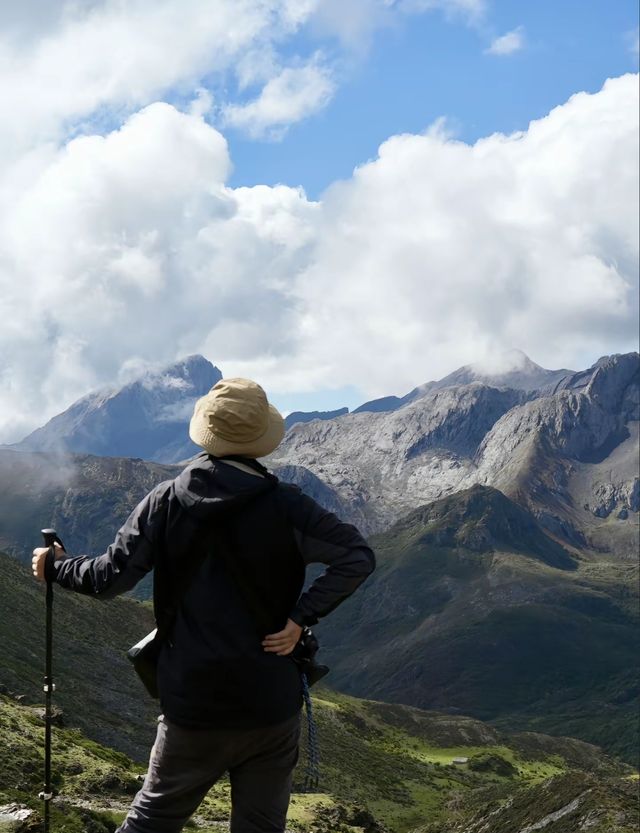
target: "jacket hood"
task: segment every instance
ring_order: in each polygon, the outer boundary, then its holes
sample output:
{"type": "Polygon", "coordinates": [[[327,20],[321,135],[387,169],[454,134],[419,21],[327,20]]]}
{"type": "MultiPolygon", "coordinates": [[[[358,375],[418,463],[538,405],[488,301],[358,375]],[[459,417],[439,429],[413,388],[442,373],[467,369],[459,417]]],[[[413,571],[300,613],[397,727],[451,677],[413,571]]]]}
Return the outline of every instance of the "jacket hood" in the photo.
{"type": "Polygon", "coordinates": [[[235,512],[253,498],[272,489],[278,480],[272,475],[263,476],[246,472],[203,452],[195,458],[174,481],[174,488],[176,497],[181,506],[191,515],[200,519],[211,519],[235,512]]]}

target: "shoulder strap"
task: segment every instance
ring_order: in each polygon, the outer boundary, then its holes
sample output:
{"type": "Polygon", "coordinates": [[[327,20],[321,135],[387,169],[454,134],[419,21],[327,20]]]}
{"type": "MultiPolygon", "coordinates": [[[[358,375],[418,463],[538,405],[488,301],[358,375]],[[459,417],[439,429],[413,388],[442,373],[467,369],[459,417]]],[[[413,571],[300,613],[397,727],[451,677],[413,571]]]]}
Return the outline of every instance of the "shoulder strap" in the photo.
{"type": "Polygon", "coordinates": [[[255,471],[256,473],[261,475],[274,484],[278,482],[278,478],[256,459],[238,455],[231,454],[218,458],[223,462],[226,460],[234,461],[247,466],[255,471]]]}

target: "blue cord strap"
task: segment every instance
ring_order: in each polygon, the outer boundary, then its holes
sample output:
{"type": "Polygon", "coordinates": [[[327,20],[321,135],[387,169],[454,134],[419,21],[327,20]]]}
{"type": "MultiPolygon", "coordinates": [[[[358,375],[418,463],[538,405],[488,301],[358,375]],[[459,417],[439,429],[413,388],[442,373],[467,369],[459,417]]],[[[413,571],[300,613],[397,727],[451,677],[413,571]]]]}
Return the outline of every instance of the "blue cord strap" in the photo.
{"type": "Polygon", "coordinates": [[[308,740],[308,755],[306,775],[304,785],[304,792],[318,792],[320,774],[319,765],[319,748],[317,732],[317,727],[314,718],[311,697],[307,677],[305,673],[301,673],[303,693],[307,718],[308,740]]]}

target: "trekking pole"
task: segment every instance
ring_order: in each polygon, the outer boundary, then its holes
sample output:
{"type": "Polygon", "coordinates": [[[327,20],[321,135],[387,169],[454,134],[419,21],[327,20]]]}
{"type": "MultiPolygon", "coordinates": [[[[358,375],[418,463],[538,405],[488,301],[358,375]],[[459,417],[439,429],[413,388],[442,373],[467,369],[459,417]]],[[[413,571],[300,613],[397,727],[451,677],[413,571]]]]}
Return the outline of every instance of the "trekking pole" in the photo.
{"type": "Polygon", "coordinates": [[[52,695],[55,690],[55,685],[53,681],[52,664],[53,642],[53,582],[51,577],[53,564],[55,560],[55,542],[64,548],[62,543],[54,529],[42,529],[45,546],[49,546],[49,551],[46,556],[45,563],[46,593],[46,658],[44,682],[45,702],[45,777],[44,790],[39,793],[39,798],[44,801],[44,833],[49,833],[49,809],[53,794],[51,784],[51,737],[52,715],[52,695]]]}

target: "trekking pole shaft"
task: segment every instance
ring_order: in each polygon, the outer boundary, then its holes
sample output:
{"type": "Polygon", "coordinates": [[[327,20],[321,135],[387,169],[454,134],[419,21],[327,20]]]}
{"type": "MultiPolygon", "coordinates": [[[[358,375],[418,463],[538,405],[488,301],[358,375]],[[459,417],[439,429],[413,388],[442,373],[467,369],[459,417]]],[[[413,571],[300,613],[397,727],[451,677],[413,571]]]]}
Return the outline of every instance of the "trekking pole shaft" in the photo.
{"type": "MultiPolygon", "coordinates": [[[[51,730],[52,708],[52,698],[54,687],[52,665],[53,641],[53,590],[51,582],[47,582],[46,599],[46,657],[44,682],[45,700],[45,783],[44,788],[46,796],[51,793],[51,730]]],[[[48,802],[46,798],[45,808],[48,808],[48,802]]]]}
{"type": "Polygon", "coordinates": [[[53,583],[51,577],[51,567],[56,558],[55,543],[62,544],[54,529],[42,530],[45,546],[49,547],[45,564],[46,592],[46,643],[44,684],[45,700],[45,766],[44,789],[40,796],[44,802],[44,833],[49,833],[49,808],[52,797],[51,775],[52,696],[55,689],[53,678],[52,662],[53,656],[53,583]]]}

